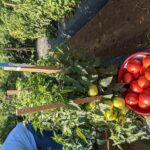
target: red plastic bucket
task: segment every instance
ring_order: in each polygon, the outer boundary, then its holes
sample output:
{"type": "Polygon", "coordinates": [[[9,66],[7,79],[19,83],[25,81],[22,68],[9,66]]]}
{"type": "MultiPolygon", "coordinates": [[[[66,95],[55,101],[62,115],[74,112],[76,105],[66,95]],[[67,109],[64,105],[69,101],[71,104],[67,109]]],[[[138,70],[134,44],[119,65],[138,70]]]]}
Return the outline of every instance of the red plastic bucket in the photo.
{"type": "MultiPolygon", "coordinates": [[[[122,79],[124,74],[127,70],[126,67],[127,69],[127,65],[129,61],[136,58],[137,59],[143,60],[141,59],[145,58],[143,57],[150,56],[150,53],[148,52],[140,52],[136,53],[130,56],[125,60],[121,66],[119,71],[118,74],[118,81],[121,82],[122,82],[122,79]]],[[[150,115],[150,109],[145,110],[140,108],[138,105],[134,106],[131,106],[127,105],[129,108],[138,114],[145,115],[150,115]]]]}

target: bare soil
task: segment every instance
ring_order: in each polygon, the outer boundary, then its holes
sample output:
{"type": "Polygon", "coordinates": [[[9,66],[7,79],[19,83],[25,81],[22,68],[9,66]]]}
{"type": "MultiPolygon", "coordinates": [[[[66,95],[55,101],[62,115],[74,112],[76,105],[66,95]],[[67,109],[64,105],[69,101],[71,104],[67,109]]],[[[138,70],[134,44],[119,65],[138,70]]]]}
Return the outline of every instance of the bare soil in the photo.
{"type": "Polygon", "coordinates": [[[70,47],[73,48],[85,48],[89,49],[96,54],[96,56],[106,57],[113,56],[121,55],[124,53],[132,53],[137,49],[142,48],[150,44],[150,0],[109,0],[109,2],[105,5],[103,9],[98,12],[96,16],[81,29],[70,41],[70,47]]]}

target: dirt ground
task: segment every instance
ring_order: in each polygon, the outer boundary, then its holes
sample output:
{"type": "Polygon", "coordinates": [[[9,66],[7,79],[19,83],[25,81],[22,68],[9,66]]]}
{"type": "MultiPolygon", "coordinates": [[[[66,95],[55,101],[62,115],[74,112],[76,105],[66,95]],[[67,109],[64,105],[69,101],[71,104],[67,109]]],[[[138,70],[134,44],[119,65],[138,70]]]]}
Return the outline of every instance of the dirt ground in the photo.
{"type": "Polygon", "coordinates": [[[121,55],[124,53],[130,53],[134,52],[134,50],[145,47],[145,46],[149,45],[150,41],[150,27],[149,29],[150,21],[150,0],[109,0],[109,2],[105,5],[103,9],[99,11],[95,17],[88,23],[71,39],[70,43],[70,47],[73,48],[87,48],[95,52],[96,56],[100,56],[103,57],[121,55]]]}
{"type": "MultiPolygon", "coordinates": [[[[70,47],[73,49],[87,48],[94,52],[97,57],[111,57],[121,55],[127,53],[133,53],[135,50],[144,48],[150,45],[150,0],[109,0],[109,1],[102,10],[100,10],[94,18],[88,23],[77,33],[75,35],[70,41],[70,47]]],[[[150,141],[139,141],[132,144],[127,144],[123,145],[123,150],[150,150],[150,141]]],[[[100,150],[105,150],[107,149],[106,145],[98,148],[100,150]]],[[[110,150],[117,150],[118,148],[110,146],[110,150]]]]}

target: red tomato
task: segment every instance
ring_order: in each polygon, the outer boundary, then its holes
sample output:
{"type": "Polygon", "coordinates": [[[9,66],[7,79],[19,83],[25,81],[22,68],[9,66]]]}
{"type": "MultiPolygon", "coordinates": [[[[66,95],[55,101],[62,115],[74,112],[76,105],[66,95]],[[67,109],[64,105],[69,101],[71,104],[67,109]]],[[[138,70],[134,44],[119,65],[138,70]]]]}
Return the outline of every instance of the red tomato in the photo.
{"type": "Polygon", "coordinates": [[[139,103],[138,104],[140,108],[145,109],[149,109],[150,107],[150,93],[146,92],[144,92],[140,94],[139,97],[139,103]]]}
{"type": "Polygon", "coordinates": [[[138,85],[138,84],[137,80],[133,80],[135,81],[132,81],[130,85],[130,88],[133,92],[140,93],[144,90],[138,85]]]}
{"type": "Polygon", "coordinates": [[[144,68],[148,68],[150,65],[150,56],[146,56],[143,60],[143,66],[144,68]]]}
{"type": "Polygon", "coordinates": [[[140,60],[134,59],[133,59],[129,61],[127,65],[127,69],[129,72],[134,74],[139,73],[142,68],[142,64],[140,60]]]}
{"type": "Polygon", "coordinates": [[[133,80],[133,78],[132,74],[127,72],[127,73],[124,74],[123,78],[123,82],[128,84],[129,83],[133,80]]]}
{"type": "Polygon", "coordinates": [[[148,88],[147,88],[143,90],[143,93],[150,93],[150,89],[148,88]]]}
{"type": "Polygon", "coordinates": [[[145,71],[143,67],[140,71],[140,75],[144,75],[145,71]]]}
{"type": "Polygon", "coordinates": [[[142,88],[146,88],[150,86],[150,81],[149,81],[144,77],[146,76],[142,76],[140,77],[139,77],[138,81],[138,85],[142,88]]]}
{"type": "Polygon", "coordinates": [[[135,79],[139,78],[140,74],[141,73],[135,73],[137,74],[132,74],[133,78],[135,79]]]}
{"type": "Polygon", "coordinates": [[[150,81],[150,68],[148,68],[145,72],[145,78],[150,81]]]}
{"type": "Polygon", "coordinates": [[[138,103],[138,95],[136,93],[130,92],[126,95],[125,100],[126,104],[131,105],[137,105],[138,103]]]}

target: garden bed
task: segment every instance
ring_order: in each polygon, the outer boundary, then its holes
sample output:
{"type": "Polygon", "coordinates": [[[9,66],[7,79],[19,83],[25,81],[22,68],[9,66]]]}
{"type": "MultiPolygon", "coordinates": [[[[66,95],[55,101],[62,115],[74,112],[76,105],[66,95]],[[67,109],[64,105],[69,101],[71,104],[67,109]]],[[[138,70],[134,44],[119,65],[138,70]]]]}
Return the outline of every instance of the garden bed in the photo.
{"type": "MultiPolygon", "coordinates": [[[[1,70],[2,76],[0,77],[1,89],[1,116],[3,124],[2,124],[1,128],[5,127],[8,122],[10,117],[14,118],[14,123],[9,129],[13,128],[17,122],[23,119],[26,122],[31,122],[35,128],[40,128],[41,132],[45,129],[54,131],[54,139],[66,148],[83,149],[98,149],[98,145],[107,142],[106,147],[108,150],[113,143],[119,147],[124,143],[129,143],[140,139],[147,138],[143,117],[138,115],[133,112],[128,110],[124,112],[127,108],[124,104],[122,108],[114,105],[114,98],[120,98],[122,89],[123,91],[125,86],[118,82],[117,75],[118,65],[124,61],[119,58],[119,62],[114,59],[110,61],[107,59],[103,60],[104,57],[120,55],[124,53],[132,53],[135,49],[144,47],[148,44],[149,36],[148,32],[149,18],[149,1],[141,2],[135,0],[126,2],[122,0],[118,1],[113,0],[109,2],[97,16],[95,17],[72,38],[70,44],[71,50],[65,45],[51,49],[51,55],[46,56],[45,59],[36,60],[32,52],[27,52],[23,53],[13,52],[13,54],[7,53],[5,58],[1,57],[1,61],[20,63],[30,63],[36,65],[47,66],[54,65],[57,67],[63,67],[65,71],[62,73],[53,75],[28,73],[6,72],[1,70]],[[43,111],[39,113],[25,114],[23,118],[18,118],[15,114],[15,110],[25,108],[48,104],[59,102],[64,103],[65,108],[43,111]],[[93,92],[89,92],[90,88],[94,83],[94,95],[101,95],[103,96],[103,100],[81,105],[77,105],[70,100],[92,96],[93,96],[93,92]],[[19,91],[17,95],[11,96],[6,95],[6,90],[17,90],[19,91]],[[62,130],[62,135],[55,135],[58,130],[62,130]],[[75,50],[79,48],[84,48],[81,50],[77,51],[75,50]],[[90,49],[90,52],[83,49],[90,49]],[[113,61],[114,66],[110,66],[113,61]],[[92,54],[96,54],[97,58],[92,54]]],[[[144,150],[150,149],[148,145],[141,143],[130,145],[123,145],[124,149],[140,148],[144,150]]],[[[3,142],[4,138],[3,136],[0,142],[3,142]]],[[[105,145],[103,145],[100,149],[104,149],[105,145]]],[[[117,147],[111,147],[111,149],[117,149],[117,147]]]]}
{"type": "Polygon", "coordinates": [[[95,56],[104,57],[110,57],[114,56],[121,55],[124,53],[130,53],[130,54],[136,50],[137,49],[142,48],[149,45],[150,41],[149,35],[150,31],[149,27],[150,21],[150,1],[148,0],[141,1],[139,0],[131,0],[133,1],[128,0],[124,1],[125,0],[112,0],[107,3],[103,9],[99,11],[96,16],[79,31],[71,40],[70,44],[71,48],[85,48],[89,49],[97,55],[95,56]]]}

